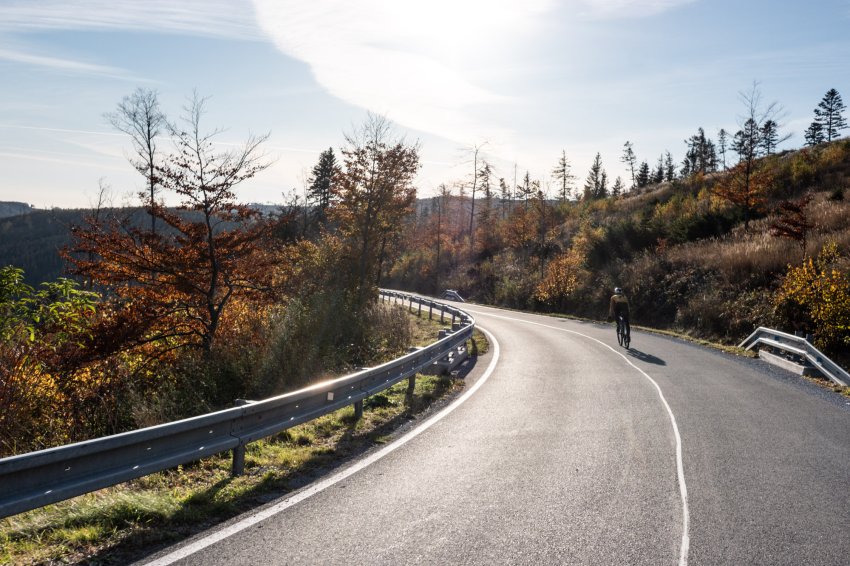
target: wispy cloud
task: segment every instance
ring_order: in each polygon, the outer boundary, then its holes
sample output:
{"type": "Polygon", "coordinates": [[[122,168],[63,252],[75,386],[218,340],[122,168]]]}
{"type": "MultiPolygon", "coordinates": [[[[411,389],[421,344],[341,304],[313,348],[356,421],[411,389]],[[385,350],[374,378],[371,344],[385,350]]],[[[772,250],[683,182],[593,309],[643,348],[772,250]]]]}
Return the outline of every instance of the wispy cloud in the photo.
{"type": "Polygon", "coordinates": [[[249,39],[259,39],[250,0],[77,0],[70,2],[63,0],[7,0],[0,4],[0,31],[17,33],[53,29],[120,30],[152,31],[249,39]]]}
{"type": "Polygon", "coordinates": [[[21,51],[0,48],[0,61],[6,61],[68,72],[92,74],[140,82],[141,79],[132,76],[124,70],[114,67],[67,59],[33,54],[21,51]]]}
{"type": "Polygon", "coordinates": [[[308,64],[319,84],[335,96],[349,103],[384,115],[404,126],[463,142],[501,134],[478,123],[473,116],[478,107],[502,104],[507,98],[476,81],[476,68],[494,63],[503,51],[506,38],[516,47],[553,5],[552,0],[434,0],[418,3],[365,0],[354,2],[347,0],[253,0],[259,25],[281,51],[308,64]]]}

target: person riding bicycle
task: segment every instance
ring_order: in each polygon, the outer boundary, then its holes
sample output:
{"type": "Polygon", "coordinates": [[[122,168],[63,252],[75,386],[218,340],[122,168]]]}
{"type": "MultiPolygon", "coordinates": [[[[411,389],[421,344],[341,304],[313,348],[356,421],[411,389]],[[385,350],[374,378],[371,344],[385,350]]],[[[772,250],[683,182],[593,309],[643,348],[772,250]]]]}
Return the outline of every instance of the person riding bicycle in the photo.
{"type": "Polygon", "coordinates": [[[614,290],[614,295],[611,297],[609,307],[609,320],[614,319],[617,323],[618,329],[620,324],[620,317],[622,317],[624,327],[625,335],[630,337],[630,310],[628,300],[621,288],[617,287],[614,290]]]}

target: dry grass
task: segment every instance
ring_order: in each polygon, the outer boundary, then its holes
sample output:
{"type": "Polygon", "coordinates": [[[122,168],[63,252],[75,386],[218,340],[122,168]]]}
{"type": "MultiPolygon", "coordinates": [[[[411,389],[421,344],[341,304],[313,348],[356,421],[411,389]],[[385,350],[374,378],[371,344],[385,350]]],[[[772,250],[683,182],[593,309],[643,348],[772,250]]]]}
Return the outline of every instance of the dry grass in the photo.
{"type": "MultiPolygon", "coordinates": [[[[776,220],[774,215],[751,222],[749,231],[745,231],[742,226],[737,227],[722,238],[692,242],[670,248],[669,259],[675,263],[695,265],[721,273],[727,281],[744,281],[753,276],[761,277],[785,272],[789,264],[798,264],[803,258],[799,243],[770,235],[770,225],[776,220]]],[[[827,241],[834,241],[844,250],[850,249],[850,201],[829,201],[822,192],[811,206],[809,216],[814,224],[807,247],[808,255],[815,255],[827,241]]]]}

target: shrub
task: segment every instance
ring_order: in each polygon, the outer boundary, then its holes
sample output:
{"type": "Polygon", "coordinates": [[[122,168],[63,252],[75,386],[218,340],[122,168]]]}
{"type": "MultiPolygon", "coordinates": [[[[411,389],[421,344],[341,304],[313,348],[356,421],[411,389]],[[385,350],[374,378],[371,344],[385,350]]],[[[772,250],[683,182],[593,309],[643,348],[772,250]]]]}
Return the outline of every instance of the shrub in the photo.
{"type": "Polygon", "coordinates": [[[776,297],[777,311],[793,328],[814,332],[817,346],[829,351],[846,351],[850,346],[850,275],[835,268],[840,259],[838,248],[834,243],[828,243],[823,247],[816,260],[809,258],[797,267],[790,266],[776,297]]]}

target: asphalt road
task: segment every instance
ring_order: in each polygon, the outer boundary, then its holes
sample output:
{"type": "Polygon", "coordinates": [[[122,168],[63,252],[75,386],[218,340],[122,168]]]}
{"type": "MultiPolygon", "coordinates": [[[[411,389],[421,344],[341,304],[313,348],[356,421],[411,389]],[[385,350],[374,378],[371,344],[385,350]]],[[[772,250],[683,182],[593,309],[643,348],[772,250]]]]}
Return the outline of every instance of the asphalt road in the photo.
{"type": "Polygon", "coordinates": [[[633,330],[631,351],[617,347],[613,327],[464,305],[499,345],[481,360],[473,376],[478,382],[450,412],[355,467],[218,530],[155,556],[158,565],[172,564],[618,564],[850,564],[850,403],[760,362],[633,330]]]}

